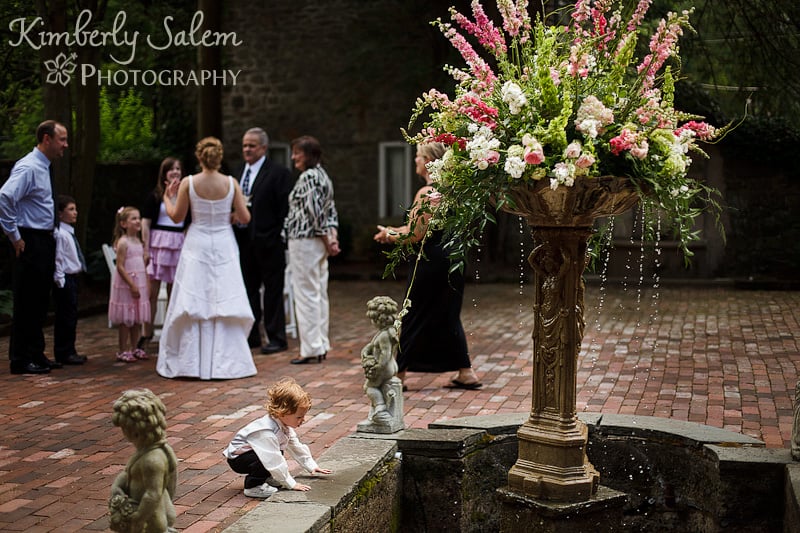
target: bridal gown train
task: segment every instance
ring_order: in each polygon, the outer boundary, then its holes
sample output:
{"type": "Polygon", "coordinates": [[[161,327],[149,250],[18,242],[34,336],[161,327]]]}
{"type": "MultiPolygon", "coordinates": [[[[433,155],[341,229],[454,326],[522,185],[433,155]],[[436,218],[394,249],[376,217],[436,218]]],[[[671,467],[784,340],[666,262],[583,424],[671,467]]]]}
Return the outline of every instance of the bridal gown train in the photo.
{"type": "Polygon", "coordinates": [[[234,188],[233,179],[229,177],[229,191],[222,200],[206,200],[197,195],[190,175],[189,180],[189,194],[192,218],[182,249],[160,339],[157,372],[164,377],[191,377],[203,379],[228,379],[252,376],[257,372],[247,340],[254,318],[248,302],[240,267],[238,250],[230,220],[234,188]]]}

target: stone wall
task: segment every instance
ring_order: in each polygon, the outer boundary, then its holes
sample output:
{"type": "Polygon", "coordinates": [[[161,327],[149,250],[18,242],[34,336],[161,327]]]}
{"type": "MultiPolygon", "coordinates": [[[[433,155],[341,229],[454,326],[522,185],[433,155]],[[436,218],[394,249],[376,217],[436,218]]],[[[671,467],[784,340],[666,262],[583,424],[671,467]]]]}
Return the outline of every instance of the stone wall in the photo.
{"type": "Polygon", "coordinates": [[[406,126],[415,99],[440,73],[435,51],[444,45],[443,38],[426,23],[437,16],[446,16],[450,2],[402,2],[387,0],[364,2],[333,0],[326,2],[280,0],[258,3],[239,1],[225,2],[224,30],[237,32],[246,45],[237,48],[226,47],[225,63],[243,71],[236,86],[225,88],[222,105],[225,150],[232,165],[241,162],[240,140],[244,131],[251,126],[263,126],[273,142],[287,143],[303,134],[313,135],[321,141],[325,167],[334,182],[336,202],[342,224],[352,229],[352,242],[343,242],[355,256],[364,257],[372,245],[371,237],[378,215],[378,142],[403,140],[400,129],[406,126]]]}

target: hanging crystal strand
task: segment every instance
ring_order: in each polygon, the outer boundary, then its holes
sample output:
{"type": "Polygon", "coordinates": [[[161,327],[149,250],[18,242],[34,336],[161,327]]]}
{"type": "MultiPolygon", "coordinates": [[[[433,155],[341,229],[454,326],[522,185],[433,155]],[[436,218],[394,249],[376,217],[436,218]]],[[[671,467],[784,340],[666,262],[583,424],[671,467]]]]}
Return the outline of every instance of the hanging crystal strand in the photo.
{"type": "Polygon", "coordinates": [[[657,330],[658,312],[658,306],[660,295],[660,270],[662,249],[660,245],[661,231],[661,212],[659,211],[656,216],[654,221],[655,225],[654,236],[654,270],[652,278],[653,284],[653,293],[651,299],[651,312],[649,316],[648,327],[648,331],[653,335],[653,342],[652,347],[654,353],[658,340],[657,330]]]}
{"type": "MultiPolygon", "coordinates": [[[[623,295],[627,295],[629,280],[629,274],[632,269],[632,250],[634,249],[638,223],[639,219],[634,215],[632,218],[632,225],[629,244],[626,257],[624,272],[622,283],[623,295]]],[[[619,305],[620,310],[624,309],[623,299],[621,299],[619,305]]],[[[641,231],[644,231],[642,227],[641,231]]]]}
{"type": "MultiPolygon", "coordinates": [[[[480,283],[480,266],[481,260],[482,246],[479,244],[476,248],[475,261],[476,263],[475,268],[474,279],[476,284],[480,283]]],[[[479,299],[474,295],[471,300],[473,308],[477,310],[478,306],[479,299]]],[[[484,236],[483,231],[481,231],[478,238],[478,242],[483,242],[483,238],[484,236]]],[[[474,327],[469,327],[469,331],[468,336],[473,336],[474,327]]],[[[473,324],[472,320],[470,320],[469,325],[472,326],[473,324]]]]}
{"type": "MultiPolygon", "coordinates": [[[[601,244],[601,262],[600,283],[598,300],[595,309],[596,311],[593,330],[599,333],[601,330],[601,324],[600,319],[606,295],[608,275],[608,271],[613,243],[613,237],[615,217],[608,217],[608,227],[603,237],[604,241],[601,244]]],[[[601,346],[596,337],[592,337],[589,347],[589,351],[593,365],[597,360],[599,351],[601,346]]]]}
{"type": "MultiPolygon", "coordinates": [[[[641,218],[640,225],[642,229],[641,233],[640,242],[639,274],[639,278],[637,286],[636,309],[637,313],[637,317],[639,316],[640,306],[642,295],[644,275],[644,263],[646,251],[645,252],[646,239],[646,235],[649,234],[649,228],[645,228],[647,221],[646,213],[643,208],[641,211],[641,218]]],[[[637,318],[637,328],[639,322],[637,318]]]]}
{"type": "MultiPolygon", "coordinates": [[[[641,356],[641,350],[642,346],[640,334],[640,329],[641,325],[640,314],[644,275],[643,271],[646,252],[646,237],[649,233],[647,226],[646,208],[640,210],[640,217],[639,224],[640,228],[639,243],[640,254],[638,267],[639,269],[639,275],[638,282],[636,286],[636,297],[635,312],[636,320],[630,345],[631,347],[631,353],[641,356]]],[[[638,369],[638,363],[633,367],[638,369]]]]}
{"type": "Polygon", "coordinates": [[[525,312],[524,301],[524,287],[525,275],[527,264],[526,259],[524,239],[525,229],[525,223],[523,217],[519,215],[518,219],[519,223],[519,241],[520,249],[519,272],[519,294],[520,296],[518,310],[519,320],[518,324],[520,329],[526,327],[523,321],[523,317],[525,312]]]}

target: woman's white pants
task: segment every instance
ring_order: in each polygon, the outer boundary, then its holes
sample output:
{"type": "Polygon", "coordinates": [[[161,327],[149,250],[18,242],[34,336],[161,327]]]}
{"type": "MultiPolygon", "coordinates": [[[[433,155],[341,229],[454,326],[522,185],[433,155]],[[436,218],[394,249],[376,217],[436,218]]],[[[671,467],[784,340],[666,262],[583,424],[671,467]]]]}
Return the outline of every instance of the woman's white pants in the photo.
{"type": "Polygon", "coordinates": [[[304,239],[288,239],[289,266],[291,270],[291,281],[294,293],[295,307],[300,344],[300,356],[304,358],[323,355],[330,349],[329,330],[328,269],[327,251],[323,238],[308,238],[304,239]]]}

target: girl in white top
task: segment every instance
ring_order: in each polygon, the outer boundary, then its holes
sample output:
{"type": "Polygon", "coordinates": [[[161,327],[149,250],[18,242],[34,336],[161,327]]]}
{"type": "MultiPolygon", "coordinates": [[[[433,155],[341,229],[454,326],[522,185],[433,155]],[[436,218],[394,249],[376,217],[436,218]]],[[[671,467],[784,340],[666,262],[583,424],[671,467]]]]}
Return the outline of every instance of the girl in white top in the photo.
{"type": "Polygon", "coordinates": [[[300,442],[294,429],[301,425],[311,405],[310,396],[292,378],[286,378],[279,381],[268,390],[269,401],[266,407],[269,414],[250,423],[238,431],[224,452],[230,467],[237,473],[246,474],[244,492],[246,496],[257,498],[267,498],[277,491],[276,487],[302,491],[310,491],[310,486],[297,482],[290,474],[284,452],[288,452],[291,457],[310,473],[330,474],[331,470],[320,468],[314,460],[308,447],[300,442]]]}

